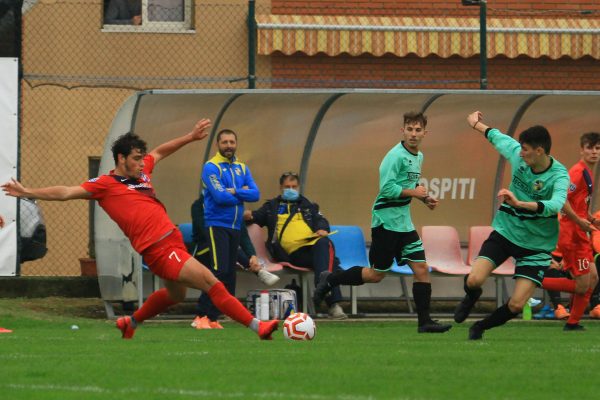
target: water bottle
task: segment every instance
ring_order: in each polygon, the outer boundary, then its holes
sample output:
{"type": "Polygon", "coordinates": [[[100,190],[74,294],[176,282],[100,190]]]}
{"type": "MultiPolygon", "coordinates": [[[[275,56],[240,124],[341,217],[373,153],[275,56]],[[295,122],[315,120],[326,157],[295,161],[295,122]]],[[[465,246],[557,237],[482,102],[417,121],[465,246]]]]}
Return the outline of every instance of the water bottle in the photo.
{"type": "Polygon", "coordinates": [[[267,290],[263,290],[260,294],[260,320],[265,321],[269,320],[269,293],[267,290]]]}
{"type": "Polygon", "coordinates": [[[523,308],[522,313],[522,319],[525,320],[531,320],[532,318],[532,310],[531,305],[528,300],[523,308]]]}
{"type": "Polygon", "coordinates": [[[255,317],[258,319],[262,318],[261,317],[260,311],[261,301],[260,295],[257,295],[254,299],[254,309],[255,317]]]}

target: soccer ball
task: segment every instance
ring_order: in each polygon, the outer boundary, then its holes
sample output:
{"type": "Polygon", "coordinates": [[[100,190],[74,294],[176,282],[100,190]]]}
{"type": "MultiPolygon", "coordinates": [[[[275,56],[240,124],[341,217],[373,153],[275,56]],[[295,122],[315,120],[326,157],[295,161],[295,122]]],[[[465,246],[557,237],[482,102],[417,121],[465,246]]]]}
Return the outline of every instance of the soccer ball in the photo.
{"type": "Polygon", "coordinates": [[[312,318],[308,314],[302,313],[294,313],[286,318],[283,325],[283,332],[286,339],[293,340],[312,340],[316,334],[316,326],[312,318]]]}

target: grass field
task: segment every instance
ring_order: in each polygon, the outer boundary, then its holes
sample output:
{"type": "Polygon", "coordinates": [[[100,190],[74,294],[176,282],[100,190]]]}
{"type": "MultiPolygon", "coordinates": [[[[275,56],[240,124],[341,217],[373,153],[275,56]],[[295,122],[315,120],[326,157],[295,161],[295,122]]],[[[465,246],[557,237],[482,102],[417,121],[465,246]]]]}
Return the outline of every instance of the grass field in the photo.
{"type": "MultiPolygon", "coordinates": [[[[14,333],[0,334],[0,398],[5,399],[234,399],[347,399],[596,399],[600,345],[600,322],[585,321],[587,332],[563,332],[561,322],[515,321],[486,333],[483,341],[471,342],[466,340],[468,324],[457,325],[447,334],[417,334],[414,320],[338,322],[317,321],[317,337],[311,342],[287,342],[279,330],[274,341],[259,341],[252,332],[234,323],[225,323],[225,330],[199,331],[190,328],[189,322],[150,322],[141,327],[132,341],[122,340],[113,323],[98,319],[77,317],[63,308],[42,307],[37,311],[22,306],[19,300],[0,300],[0,326],[12,329],[14,333]],[[79,330],[70,330],[72,324],[78,324],[79,330]]],[[[71,299],[63,299],[67,310],[71,299]]]]}

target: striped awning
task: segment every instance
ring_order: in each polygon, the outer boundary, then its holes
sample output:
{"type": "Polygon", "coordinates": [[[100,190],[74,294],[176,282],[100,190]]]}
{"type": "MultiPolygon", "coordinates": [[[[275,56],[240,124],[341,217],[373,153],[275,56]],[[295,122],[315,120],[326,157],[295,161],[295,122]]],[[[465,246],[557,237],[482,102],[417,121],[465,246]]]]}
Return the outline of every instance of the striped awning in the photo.
{"type": "MultiPolygon", "coordinates": [[[[322,53],[333,56],[345,53],[355,56],[366,54],[381,56],[387,53],[402,57],[412,53],[423,58],[432,54],[445,58],[455,55],[469,57],[479,54],[479,18],[443,18],[340,16],[290,15],[258,15],[256,19],[258,26],[258,54],[267,55],[278,52],[288,55],[299,52],[311,55],[322,53]]],[[[576,59],[586,56],[600,59],[600,19],[487,18],[487,51],[490,58],[501,55],[511,58],[524,55],[534,58],[545,56],[554,59],[566,56],[576,59]]]]}

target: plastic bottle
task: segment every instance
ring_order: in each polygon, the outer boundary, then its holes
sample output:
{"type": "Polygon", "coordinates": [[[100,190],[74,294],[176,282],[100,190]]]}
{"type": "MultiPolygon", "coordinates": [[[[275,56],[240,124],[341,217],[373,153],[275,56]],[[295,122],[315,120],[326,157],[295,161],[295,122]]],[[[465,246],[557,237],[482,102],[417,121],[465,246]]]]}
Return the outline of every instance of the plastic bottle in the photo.
{"type": "Polygon", "coordinates": [[[265,321],[269,320],[269,292],[266,290],[262,290],[260,296],[260,318],[258,319],[265,321]]]}
{"type": "Polygon", "coordinates": [[[261,315],[260,312],[261,300],[260,295],[259,295],[254,298],[254,314],[257,319],[260,319],[261,315]]]}
{"type": "Polygon", "coordinates": [[[522,311],[522,319],[525,320],[531,320],[532,318],[532,309],[530,304],[529,301],[525,303],[525,304],[522,311]]]}

